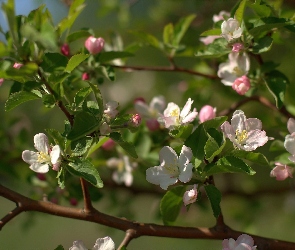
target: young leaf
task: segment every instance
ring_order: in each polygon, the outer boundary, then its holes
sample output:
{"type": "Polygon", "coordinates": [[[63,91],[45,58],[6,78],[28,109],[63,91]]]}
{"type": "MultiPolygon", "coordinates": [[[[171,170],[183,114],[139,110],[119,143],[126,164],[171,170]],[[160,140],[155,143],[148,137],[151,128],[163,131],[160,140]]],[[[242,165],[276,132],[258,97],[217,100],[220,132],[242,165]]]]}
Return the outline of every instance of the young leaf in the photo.
{"type": "Polygon", "coordinates": [[[53,95],[51,94],[44,94],[42,97],[42,99],[43,103],[46,108],[53,108],[55,105],[56,101],[53,95]]]}
{"type": "Polygon", "coordinates": [[[53,73],[57,70],[64,70],[68,62],[68,59],[63,55],[59,53],[47,53],[43,56],[43,60],[40,66],[42,67],[43,71],[53,73]]]}
{"type": "Polygon", "coordinates": [[[222,38],[220,39],[216,39],[210,44],[206,46],[206,49],[198,51],[195,54],[196,57],[209,58],[215,58],[220,57],[227,54],[231,52],[232,51],[228,48],[228,44],[226,40],[222,38]]]}
{"type": "Polygon", "coordinates": [[[271,8],[264,4],[260,5],[261,4],[257,1],[254,2],[256,3],[253,3],[247,2],[247,6],[248,6],[253,9],[256,14],[261,17],[268,17],[271,13],[271,8]]]}
{"type": "Polygon", "coordinates": [[[142,31],[135,31],[137,32],[132,32],[132,34],[136,35],[138,37],[144,42],[145,42],[154,47],[158,49],[162,49],[163,48],[163,44],[154,36],[150,34],[146,33],[142,31]]]}
{"type": "Polygon", "coordinates": [[[183,196],[186,190],[185,186],[178,186],[166,192],[166,193],[163,197],[160,204],[160,209],[163,221],[165,225],[171,225],[176,219],[180,211],[180,210],[183,205],[183,196]]]}
{"type": "Polygon", "coordinates": [[[167,45],[171,46],[173,45],[174,35],[174,27],[172,23],[167,24],[164,28],[163,35],[163,42],[167,45]]]}
{"type": "Polygon", "coordinates": [[[273,40],[270,36],[266,36],[261,38],[260,38],[257,43],[254,43],[253,49],[253,53],[256,54],[258,54],[269,51],[271,48],[273,41],[273,40]]]}
{"type": "Polygon", "coordinates": [[[53,139],[55,144],[60,146],[63,151],[67,150],[66,149],[67,139],[62,135],[61,134],[58,130],[54,129],[45,129],[46,133],[53,139]]]}
{"type": "Polygon", "coordinates": [[[67,137],[70,140],[76,140],[84,136],[92,133],[93,132],[97,129],[98,129],[100,123],[94,115],[88,112],[82,111],[75,115],[74,122],[74,124],[71,131],[70,132],[67,137]]]}
{"type": "Polygon", "coordinates": [[[221,199],[221,193],[214,185],[210,184],[211,185],[206,185],[204,186],[206,193],[211,205],[213,212],[215,218],[216,218],[220,215],[221,211],[220,205],[221,199]]]}
{"type": "Polygon", "coordinates": [[[76,176],[84,178],[86,180],[96,187],[98,188],[102,188],[103,187],[103,183],[97,170],[91,162],[87,159],[75,158],[74,161],[70,162],[66,168],[70,173],[76,176]]]}
{"type": "Polygon", "coordinates": [[[266,75],[264,80],[265,80],[266,85],[271,93],[275,99],[277,108],[281,108],[283,106],[285,93],[286,89],[286,85],[289,84],[289,80],[288,79],[284,74],[279,71],[275,70],[273,70],[266,75]]]}
{"type": "Polygon", "coordinates": [[[221,153],[221,152],[225,145],[226,141],[224,140],[223,139],[223,134],[219,131],[213,128],[211,128],[207,131],[208,137],[208,139],[206,143],[205,148],[206,159],[210,162],[214,159],[214,157],[221,153]]]}
{"type": "Polygon", "coordinates": [[[92,91],[93,90],[89,87],[83,87],[85,88],[81,88],[76,94],[74,98],[74,103],[75,107],[81,107],[83,103],[86,98],[92,91]]]}
{"type": "Polygon", "coordinates": [[[79,139],[71,142],[71,146],[72,154],[70,155],[75,156],[81,156],[86,153],[88,149],[92,144],[93,138],[91,137],[83,137],[79,139]]]}
{"type": "Polygon", "coordinates": [[[92,84],[91,82],[87,82],[91,88],[93,92],[97,103],[99,108],[100,113],[101,113],[99,117],[102,117],[103,111],[104,110],[103,103],[103,99],[100,91],[97,85],[92,84]]]}
{"type": "Polygon", "coordinates": [[[205,31],[200,34],[200,36],[208,36],[217,35],[221,35],[222,32],[220,28],[218,29],[213,29],[205,31]]]}
{"type": "Polygon", "coordinates": [[[174,30],[174,35],[173,44],[174,46],[178,46],[181,40],[188,29],[192,21],[195,19],[196,15],[194,14],[193,14],[179,20],[179,22],[175,25],[174,30]]]}
{"type": "Polygon", "coordinates": [[[9,111],[21,104],[25,102],[41,98],[39,96],[31,92],[21,91],[11,94],[8,98],[8,99],[5,104],[5,110],[8,111],[9,111]]]}
{"type": "Polygon", "coordinates": [[[236,11],[235,14],[235,16],[234,16],[237,21],[241,24],[243,20],[243,18],[245,7],[247,0],[242,0],[239,5],[239,6],[236,11]]]}
{"type": "Polygon", "coordinates": [[[78,66],[86,59],[89,57],[89,54],[77,54],[73,56],[72,56],[69,61],[64,71],[68,73],[70,73],[72,71],[78,66]]]}
{"type": "Polygon", "coordinates": [[[230,153],[233,156],[247,160],[256,164],[267,166],[269,166],[269,163],[267,159],[263,154],[240,150],[235,150],[230,153]]]}
{"type": "Polygon", "coordinates": [[[109,136],[112,139],[122,147],[131,157],[136,158],[138,157],[134,147],[131,143],[124,141],[120,133],[116,132],[111,133],[109,136]]]}

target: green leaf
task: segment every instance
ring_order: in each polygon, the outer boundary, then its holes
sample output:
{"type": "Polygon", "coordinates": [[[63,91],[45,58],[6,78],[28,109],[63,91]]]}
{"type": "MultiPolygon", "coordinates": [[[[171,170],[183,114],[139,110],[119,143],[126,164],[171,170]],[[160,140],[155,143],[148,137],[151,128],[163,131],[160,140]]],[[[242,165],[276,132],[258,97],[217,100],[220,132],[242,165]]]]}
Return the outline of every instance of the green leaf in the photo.
{"type": "Polygon", "coordinates": [[[221,199],[221,193],[214,185],[210,184],[211,185],[206,185],[204,186],[206,193],[211,205],[213,212],[215,218],[216,218],[220,215],[221,211],[220,205],[221,199]]]}
{"type": "Polygon", "coordinates": [[[79,139],[71,142],[71,146],[72,154],[70,155],[75,156],[81,156],[86,153],[88,149],[92,144],[93,138],[91,137],[83,137],[79,139]]]}
{"type": "Polygon", "coordinates": [[[74,98],[74,103],[73,103],[76,108],[78,107],[82,107],[82,105],[87,96],[92,92],[92,89],[89,87],[83,87],[85,88],[81,88],[76,94],[74,98]]]}
{"type": "Polygon", "coordinates": [[[89,182],[93,185],[98,188],[102,188],[103,187],[103,183],[97,170],[91,162],[87,159],[75,158],[73,162],[70,162],[67,168],[68,171],[72,174],[76,176],[84,178],[85,180],[89,182]]]}
{"type": "Polygon", "coordinates": [[[116,132],[111,133],[109,136],[112,139],[122,147],[131,157],[136,158],[138,157],[134,147],[131,143],[124,141],[120,133],[116,132]]]}
{"type": "Polygon", "coordinates": [[[208,131],[208,139],[207,141],[204,149],[205,149],[206,158],[210,163],[214,158],[214,157],[221,153],[221,152],[225,145],[226,141],[224,140],[223,139],[223,133],[213,128],[210,128],[208,131]]]}
{"type": "Polygon", "coordinates": [[[103,104],[103,99],[100,91],[97,85],[92,84],[91,82],[87,82],[91,88],[94,94],[96,102],[97,102],[100,112],[99,118],[100,120],[103,114],[104,109],[103,104]]]}
{"type": "Polygon", "coordinates": [[[89,150],[87,154],[87,158],[89,156],[102,146],[109,138],[110,137],[104,137],[100,138],[98,142],[93,144],[92,145],[89,150]]]}
{"type": "Polygon", "coordinates": [[[203,125],[201,123],[197,128],[187,139],[184,144],[192,149],[193,155],[198,159],[202,161],[204,161],[203,160],[205,153],[204,148],[206,144],[208,137],[203,125]]]}
{"type": "Polygon", "coordinates": [[[241,24],[243,20],[243,18],[245,7],[247,0],[242,0],[239,5],[239,6],[236,11],[234,16],[237,21],[241,24]]]}
{"type": "Polygon", "coordinates": [[[13,41],[13,44],[18,48],[20,47],[19,44],[17,33],[17,27],[15,13],[15,7],[14,0],[9,0],[5,2],[7,3],[2,2],[2,9],[5,15],[6,15],[6,19],[8,22],[8,30],[10,34],[13,41]]]}
{"type": "Polygon", "coordinates": [[[88,112],[82,111],[75,115],[74,122],[74,124],[71,131],[70,132],[67,137],[68,139],[73,141],[78,139],[93,132],[98,128],[100,124],[96,117],[92,114],[88,112]]]}
{"type": "Polygon", "coordinates": [[[67,43],[70,43],[75,41],[81,38],[89,38],[87,37],[91,36],[90,32],[86,30],[81,30],[71,33],[69,36],[68,35],[66,39],[67,43]]]}
{"type": "Polygon", "coordinates": [[[56,101],[53,95],[51,94],[44,94],[42,97],[42,99],[43,103],[46,108],[53,108],[55,105],[56,101]]]}
{"type": "Polygon", "coordinates": [[[200,36],[210,36],[217,35],[221,35],[222,32],[220,28],[216,29],[213,29],[205,31],[200,34],[200,36]]]}
{"type": "Polygon", "coordinates": [[[11,67],[5,70],[0,70],[0,78],[3,78],[8,80],[12,80],[24,83],[28,81],[32,81],[33,79],[33,75],[34,77],[37,72],[38,68],[38,65],[34,63],[30,62],[28,62],[20,68],[18,69],[11,67]]]}
{"type": "Polygon", "coordinates": [[[160,209],[163,221],[165,225],[171,225],[176,219],[180,211],[180,210],[183,205],[183,196],[186,190],[185,186],[177,186],[179,187],[175,187],[168,191],[166,193],[161,200],[160,207],[160,209]]]}
{"type": "Polygon", "coordinates": [[[43,56],[43,60],[40,66],[42,67],[43,71],[52,73],[57,70],[64,70],[68,62],[68,59],[63,55],[59,53],[47,53],[43,56]]]}
{"type": "Polygon", "coordinates": [[[261,4],[257,1],[254,3],[247,2],[247,6],[248,6],[253,9],[256,14],[261,17],[268,17],[271,13],[271,8],[264,4],[260,5],[261,4]]]}
{"type": "Polygon", "coordinates": [[[64,247],[62,245],[58,245],[54,250],[64,250],[64,247]]]}
{"type": "Polygon", "coordinates": [[[196,57],[209,58],[217,58],[227,54],[231,52],[232,51],[228,48],[228,44],[226,40],[222,38],[218,39],[215,39],[212,44],[207,45],[205,50],[201,50],[196,52],[195,55],[196,57]]]}
{"type": "Polygon", "coordinates": [[[33,92],[20,91],[12,94],[8,97],[8,99],[5,104],[5,110],[8,111],[12,110],[13,109],[19,105],[25,102],[41,98],[35,94],[31,93],[33,92]]]}
{"type": "Polygon", "coordinates": [[[250,175],[254,175],[255,171],[250,167],[242,160],[236,157],[232,156],[225,156],[217,161],[216,164],[208,164],[204,169],[207,175],[211,175],[219,173],[246,173],[250,175]]]}
{"type": "Polygon", "coordinates": [[[59,170],[56,178],[58,179],[58,184],[61,189],[64,189],[65,187],[65,177],[66,175],[64,167],[61,167],[60,170],[59,170]]]}
{"type": "Polygon", "coordinates": [[[193,129],[193,125],[192,124],[189,124],[180,126],[179,127],[169,131],[169,134],[171,137],[178,138],[186,139],[189,135],[190,136],[193,129]]]}
{"type": "Polygon", "coordinates": [[[258,54],[269,51],[271,48],[273,41],[273,40],[270,36],[266,36],[261,38],[260,38],[257,43],[254,43],[253,49],[253,53],[256,54],[258,54]]]}
{"type": "Polygon", "coordinates": [[[67,147],[67,141],[66,137],[65,137],[62,135],[61,134],[58,130],[54,129],[45,129],[46,133],[53,139],[55,144],[60,146],[63,151],[65,151],[67,147]]]}
{"type": "Polygon", "coordinates": [[[107,52],[102,52],[97,55],[98,59],[99,62],[103,63],[114,60],[114,59],[130,57],[134,56],[134,54],[128,52],[122,51],[109,51],[107,52]]]}
{"type": "Polygon", "coordinates": [[[179,20],[176,24],[174,28],[174,33],[173,44],[174,46],[178,46],[181,40],[188,29],[192,21],[195,19],[196,15],[194,14],[193,14],[179,20]]]}
{"type": "Polygon", "coordinates": [[[281,108],[283,106],[286,88],[286,85],[289,84],[289,80],[288,79],[284,74],[279,71],[275,70],[273,70],[266,75],[264,80],[265,80],[266,85],[271,93],[275,99],[277,108],[281,108]]]}
{"type": "Polygon", "coordinates": [[[72,71],[78,66],[86,59],[91,55],[87,54],[77,54],[73,56],[72,56],[69,61],[64,71],[68,73],[70,73],[72,71]]]}
{"type": "Polygon", "coordinates": [[[272,141],[272,142],[269,148],[270,153],[271,152],[280,151],[284,151],[286,150],[284,146],[284,142],[280,140],[276,140],[272,141]]]}
{"type": "Polygon", "coordinates": [[[174,27],[172,23],[167,24],[164,28],[163,35],[163,42],[167,45],[171,46],[173,45],[174,35],[174,27]]]}
{"type": "Polygon", "coordinates": [[[249,31],[250,34],[255,37],[258,37],[265,34],[265,32],[268,32],[275,28],[279,28],[283,27],[288,24],[287,20],[283,18],[269,17],[265,17],[267,18],[262,18],[257,21],[257,23],[254,23],[254,28],[250,30],[249,31]]]}
{"type": "Polygon", "coordinates": [[[256,153],[242,150],[235,150],[231,152],[230,155],[247,160],[256,164],[262,165],[265,166],[269,166],[269,163],[267,159],[264,155],[260,153],[256,153]]]}
{"type": "Polygon", "coordinates": [[[226,116],[220,116],[218,117],[217,117],[213,119],[208,120],[202,123],[205,129],[207,130],[211,128],[219,129],[222,124],[226,121],[228,117],[226,116]]]}
{"type": "Polygon", "coordinates": [[[162,43],[154,36],[150,34],[146,33],[142,31],[135,31],[137,32],[132,32],[132,34],[136,35],[138,37],[144,42],[145,42],[154,47],[160,49],[164,48],[163,47],[162,43]]]}

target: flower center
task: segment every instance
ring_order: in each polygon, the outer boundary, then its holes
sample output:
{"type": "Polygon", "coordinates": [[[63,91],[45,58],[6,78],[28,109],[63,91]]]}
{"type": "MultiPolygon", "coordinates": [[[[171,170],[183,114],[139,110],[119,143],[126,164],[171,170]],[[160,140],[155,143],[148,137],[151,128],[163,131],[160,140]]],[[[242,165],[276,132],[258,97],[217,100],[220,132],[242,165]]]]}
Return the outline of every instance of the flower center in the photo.
{"type": "Polygon", "coordinates": [[[239,144],[243,144],[241,145],[245,144],[246,139],[248,138],[248,134],[246,130],[242,130],[241,132],[237,129],[235,133],[236,134],[236,138],[235,138],[239,144]]]}
{"type": "Polygon", "coordinates": [[[234,66],[233,73],[237,75],[235,76],[240,76],[244,75],[244,72],[240,67],[236,66],[235,68],[234,66]]]}
{"type": "Polygon", "coordinates": [[[178,124],[179,122],[179,114],[180,116],[179,111],[178,109],[175,109],[170,112],[170,116],[175,118],[175,123],[178,124]]]}
{"type": "Polygon", "coordinates": [[[169,164],[165,164],[165,168],[169,173],[171,175],[174,177],[177,177],[179,174],[179,170],[177,166],[177,162],[176,161],[173,163],[169,164]]]}
{"type": "Polygon", "coordinates": [[[39,152],[38,155],[38,160],[36,160],[40,163],[42,163],[49,162],[50,164],[51,160],[50,155],[46,153],[42,152],[39,152]]]}

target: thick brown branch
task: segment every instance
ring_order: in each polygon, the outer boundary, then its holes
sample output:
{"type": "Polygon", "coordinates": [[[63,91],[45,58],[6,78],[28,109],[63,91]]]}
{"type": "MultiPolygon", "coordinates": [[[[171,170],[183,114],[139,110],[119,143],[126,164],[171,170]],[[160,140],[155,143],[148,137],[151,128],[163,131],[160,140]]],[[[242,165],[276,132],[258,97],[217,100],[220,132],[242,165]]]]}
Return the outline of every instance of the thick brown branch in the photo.
{"type": "MultiPolygon", "coordinates": [[[[66,207],[43,201],[35,201],[4,187],[5,186],[0,185],[0,195],[15,202],[19,202],[23,206],[19,207],[19,213],[23,211],[36,211],[63,217],[75,219],[97,223],[103,225],[127,232],[127,231],[132,232],[132,237],[135,238],[142,236],[151,236],[175,238],[198,239],[213,239],[220,240],[228,238],[236,238],[244,232],[237,231],[233,230],[226,226],[217,229],[216,227],[210,228],[185,227],[171,226],[165,226],[147,223],[147,224],[129,221],[129,220],[119,218],[102,213],[94,209],[90,213],[83,209],[81,209],[66,207]]],[[[295,249],[295,243],[277,240],[251,235],[259,249],[270,250],[290,250],[295,249]]],[[[6,224],[2,221],[0,224],[0,229],[6,224]]]]}
{"type": "Polygon", "coordinates": [[[186,73],[203,77],[211,79],[218,79],[220,78],[216,75],[212,75],[206,74],[192,70],[176,66],[163,67],[163,66],[156,67],[150,66],[151,67],[145,66],[125,66],[111,65],[107,65],[112,67],[121,69],[127,72],[138,71],[153,71],[172,72],[179,72],[186,73]]]}

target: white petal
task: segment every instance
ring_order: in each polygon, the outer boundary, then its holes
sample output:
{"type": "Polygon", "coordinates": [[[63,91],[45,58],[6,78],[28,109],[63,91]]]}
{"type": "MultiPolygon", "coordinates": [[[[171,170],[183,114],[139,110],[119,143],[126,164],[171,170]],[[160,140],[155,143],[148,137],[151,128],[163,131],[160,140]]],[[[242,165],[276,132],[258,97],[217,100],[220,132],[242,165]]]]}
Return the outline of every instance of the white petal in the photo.
{"type": "Polygon", "coordinates": [[[182,123],[184,124],[194,121],[198,114],[198,111],[197,113],[195,108],[194,111],[190,113],[185,117],[183,118],[182,123]]]}
{"type": "Polygon", "coordinates": [[[29,168],[35,172],[40,173],[47,173],[49,170],[49,165],[47,164],[36,162],[32,164],[29,168]]]}
{"type": "Polygon", "coordinates": [[[227,122],[225,122],[221,125],[221,129],[225,135],[226,137],[231,138],[233,137],[234,139],[235,135],[235,131],[232,126],[231,126],[229,122],[225,121],[227,122]]]}
{"type": "Polygon", "coordinates": [[[253,250],[251,249],[253,248],[248,245],[244,243],[242,243],[238,245],[234,250],[253,250]]]}
{"type": "Polygon", "coordinates": [[[246,120],[246,116],[245,116],[243,111],[239,110],[238,110],[236,111],[235,111],[231,120],[231,126],[233,127],[234,131],[239,130],[237,131],[241,132],[246,129],[246,123],[245,125],[246,120]]]}
{"type": "Polygon", "coordinates": [[[78,240],[79,241],[74,241],[73,244],[73,246],[68,249],[71,250],[88,250],[82,241],[78,240]]]}
{"type": "Polygon", "coordinates": [[[293,118],[289,118],[288,123],[287,121],[287,126],[288,130],[290,133],[291,134],[295,132],[295,120],[293,118]]]}
{"type": "Polygon", "coordinates": [[[146,180],[151,183],[156,185],[160,185],[161,188],[165,190],[167,189],[169,185],[172,185],[178,182],[177,178],[174,177],[169,174],[169,173],[164,167],[160,166],[156,166],[154,167],[148,168],[146,171],[146,180]]]}
{"type": "Polygon", "coordinates": [[[107,237],[102,238],[98,238],[96,241],[95,246],[94,244],[93,250],[115,250],[115,244],[111,238],[107,236],[107,237]]]}
{"type": "Polygon", "coordinates": [[[293,155],[295,155],[295,134],[291,134],[293,135],[288,135],[285,137],[284,146],[288,152],[292,154],[293,155]]]}
{"type": "Polygon", "coordinates": [[[243,71],[242,75],[247,75],[248,72],[250,68],[250,61],[249,56],[245,53],[244,52],[241,56],[239,53],[235,53],[238,54],[237,60],[237,64],[239,68],[243,71]]]}
{"type": "Polygon", "coordinates": [[[192,172],[193,166],[190,162],[189,164],[181,166],[179,166],[180,174],[178,178],[180,181],[185,183],[191,180],[193,174],[192,172]]]}
{"type": "Polygon", "coordinates": [[[253,245],[254,247],[254,241],[252,237],[246,234],[243,234],[241,235],[237,238],[236,243],[239,244],[244,243],[252,247],[253,245]]]}
{"type": "Polygon", "coordinates": [[[193,154],[192,155],[192,151],[191,148],[184,145],[183,145],[179,158],[179,165],[181,165],[188,164],[191,159],[193,154]]]}
{"type": "Polygon", "coordinates": [[[164,111],[164,113],[163,113],[165,117],[167,117],[174,116],[179,117],[180,111],[180,110],[179,106],[172,102],[168,103],[167,107],[164,111]]]}
{"type": "Polygon", "coordinates": [[[159,157],[161,166],[169,165],[170,166],[176,166],[177,168],[178,162],[178,157],[176,153],[172,148],[168,146],[164,146],[160,151],[159,153],[159,157]]]}
{"type": "Polygon", "coordinates": [[[46,135],[42,133],[41,133],[34,135],[34,141],[35,147],[39,152],[43,152],[48,154],[49,148],[48,139],[46,135]]]}
{"type": "Polygon", "coordinates": [[[22,159],[27,163],[31,165],[32,164],[38,161],[38,153],[36,152],[31,151],[27,150],[26,150],[22,152],[22,159]]]}
{"type": "Polygon", "coordinates": [[[149,108],[156,110],[160,113],[162,113],[164,111],[166,103],[165,98],[164,96],[157,96],[153,98],[149,106],[151,107],[149,108]]]}
{"type": "Polygon", "coordinates": [[[247,151],[251,151],[256,149],[258,147],[263,146],[268,140],[268,136],[267,138],[266,133],[265,131],[257,130],[253,130],[248,133],[248,137],[246,141],[246,145],[244,145],[244,149],[247,151]]]}
{"type": "Polygon", "coordinates": [[[246,130],[248,131],[257,129],[260,130],[262,129],[262,123],[259,119],[255,118],[250,118],[246,120],[246,130]]]}
{"type": "Polygon", "coordinates": [[[59,145],[55,145],[52,149],[52,151],[50,153],[51,163],[54,164],[58,163],[60,159],[61,151],[60,147],[59,145]]]}
{"type": "Polygon", "coordinates": [[[188,115],[191,109],[191,106],[193,102],[191,99],[192,98],[189,98],[182,110],[180,114],[180,117],[183,119],[188,115]]]}
{"type": "Polygon", "coordinates": [[[150,109],[149,107],[146,103],[139,101],[140,102],[136,102],[134,106],[135,106],[135,110],[141,115],[145,118],[151,117],[150,116],[150,109]]]}

